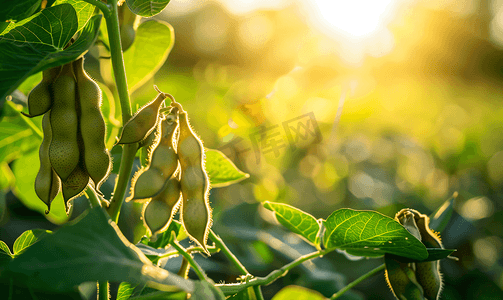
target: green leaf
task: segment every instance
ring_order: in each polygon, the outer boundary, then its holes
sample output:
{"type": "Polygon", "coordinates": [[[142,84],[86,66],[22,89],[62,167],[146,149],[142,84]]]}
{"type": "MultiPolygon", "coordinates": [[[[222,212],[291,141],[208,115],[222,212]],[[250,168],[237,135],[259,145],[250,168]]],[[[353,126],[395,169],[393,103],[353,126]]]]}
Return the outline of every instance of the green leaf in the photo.
{"type": "Polygon", "coordinates": [[[128,6],[132,12],[143,17],[151,17],[159,13],[166,7],[170,0],[125,0],[128,6]]]}
{"type": "Polygon", "coordinates": [[[454,208],[454,202],[458,195],[457,191],[453,196],[449,199],[435,212],[430,216],[430,222],[429,227],[435,231],[439,232],[443,231],[449,222],[453,214],[454,208]]]}
{"type": "Polygon", "coordinates": [[[119,288],[117,294],[117,300],[126,300],[130,299],[131,295],[133,294],[134,288],[130,283],[126,282],[122,282],[119,286],[119,288]]]}
{"type": "Polygon", "coordinates": [[[0,254],[3,255],[7,255],[11,257],[15,256],[11,253],[11,252],[7,244],[4,242],[0,240],[0,250],[1,250],[0,254]]]}
{"type": "Polygon", "coordinates": [[[274,203],[267,201],[263,203],[264,207],[274,212],[277,219],[279,223],[280,223],[291,231],[302,236],[313,245],[318,246],[319,244],[319,240],[318,233],[320,229],[320,225],[317,221],[313,216],[294,207],[286,204],[274,203]]]}
{"type": "Polygon", "coordinates": [[[130,88],[130,93],[132,93],[151,78],[160,68],[166,60],[174,44],[174,28],[169,24],[161,21],[151,20],[141,24],[137,30],[135,40],[131,47],[124,53],[124,62],[126,70],[127,78],[130,88]]]}
{"type": "Polygon", "coordinates": [[[35,243],[41,239],[52,233],[52,232],[48,230],[38,229],[34,229],[32,230],[28,230],[22,233],[15,241],[13,247],[14,256],[17,256],[24,252],[27,248],[35,243]]]}
{"type": "Polygon", "coordinates": [[[22,20],[32,15],[41,5],[41,0],[16,0],[14,1],[2,1],[2,7],[0,11],[0,22],[3,22],[7,20],[15,21],[22,20]]]}
{"type": "Polygon", "coordinates": [[[5,97],[11,93],[27,78],[31,75],[49,68],[68,63],[76,59],[92,45],[97,37],[101,15],[93,16],[84,28],[76,42],[66,49],[63,49],[78,29],[77,15],[72,5],[66,3],[45,9],[36,15],[33,19],[23,25],[19,25],[0,37],[0,79],[0,93],[1,97],[5,97]]]}
{"type": "Polygon", "coordinates": [[[170,224],[166,230],[161,234],[160,234],[155,242],[150,241],[150,239],[146,237],[142,238],[140,242],[145,245],[147,245],[156,249],[163,248],[164,248],[169,245],[172,241],[172,232],[174,231],[176,236],[178,236],[180,229],[182,226],[180,222],[176,220],[172,220],[170,224]]]}
{"type": "Polygon", "coordinates": [[[285,287],[278,292],[271,300],[293,300],[291,299],[300,300],[322,300],[327,299],[323,295],[316,291],[311,290],[300,286],[292,285],[285,287]]]}
{"type": "Polygon", "coordinates": [[[401,262],[416,262],[416,263],[433,261],[442,259],[446,258],[454,252],[457,250],[453,249],[431,248],[427,248],[428,256],[426,259],[420,260],[409,259],[407,258],[394,255],[392,255],[393,258],[401,262]]]}
{"type": "Polygon", "coordinates": [[[391,218],[374,211],[358,211],[350,209],[339,209],[331,214],[325,222],[325,226],[324,243],[326,248],[338,248],[347,251],[349,254],[363,256],[380,256],[388,253],[409,258],[421,260],[428,257],[428,253],[424,245],[416,238],[412,235],[398,222],[391,218]]]}
{"type": "Polygon", "coordinates": [[[78,22],[78,27],[77,31],[81,30],[86,24],[93,14],[95,9],[95,6],[82,0],[58,0],[52,5],[54,6],[59,5],[65,3],[71,4],[74,8],[77,14],[78,22]]]}
{"type": "Polygon", "coordinates": [[[249,178],[249,174],[243,172],[238,169],[231,160],[228,159],[221,151],[212,149],[206,149],[205,153],[206,155],[205,167],[207,172],[210,179],[211,186],[214,188],[225,187],[243,180],[249,178]]]}
{"type": "Polygon", "coordinates": [[[64,201],[61,193],[58,194],[51,204],[51,209],[49,215],[44,215],[47,208],[46,204],[38,198],[35,192],[34,185],[35,179],[40,167],[40,164],[38,151],[34,151],[30,153],[22,156],[15,160],[12,166],[12,170],[17,180],[15,182],[15,186],[13,190],[14,194],[18,197],[25,206],[42,214],[50,221],[57,224],[61,224],[67,221],[68,217],[65,210],[64,201]]]}
{"type": "Polygon", "coordinates": [[[194,282],[182,278],[165,270],[153,266],[150,262],[134,245],[130,244],[122,234],[115,223],[110,220],[100,206],[85,212],[82,217],[62,227],[57,231],[31,246],[23,253],[10,262],[9,269],[13,277],[35,289],[58,291],[69,291],[81,283],[91,281],[100,281],[129,282],[133,284],[139,284],[146,283],[151,286],[165,290],[183,290],[191,293],[195,290],[194,282]]]}

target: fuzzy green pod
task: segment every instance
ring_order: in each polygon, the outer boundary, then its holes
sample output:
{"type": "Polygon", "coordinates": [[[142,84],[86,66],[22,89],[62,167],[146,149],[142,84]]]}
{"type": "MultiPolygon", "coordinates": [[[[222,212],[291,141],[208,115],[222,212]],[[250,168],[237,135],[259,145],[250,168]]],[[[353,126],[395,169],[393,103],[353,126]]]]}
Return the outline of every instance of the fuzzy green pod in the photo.
{"type": "Polygon", "coordinates": [[[49,148],[52,137],[52,132],[50,124],[50,113],[45,114],[42,120],[42,125],[44,136],[42,143],[39,150],[40,168],[35,181],[35,191],[37,195],[48,207],[46,213],[49,213],[51,203],[58,193],[61,187],[61,182],[55,171],[52,168],[49,157],[49,148]]]}
{"type": "MultiPolygon", "coordinates": [[[[440,271],[440,263],[437,259],[437,261],[424,262],[416,264],[416,273],[418,281],[424,289],[424,294],[427,299],[439,299],[443,286],[442,275],[440,271]]],[[[430,229],[429,226],[430,220],[428,216],[417,211],[410,210],[414,212],[416,224],[422,237],[423,244],[428,248],[443,248],[439,234],[430,229]]]]}
{"type": "Polygon", "coordinates": [[[51,85],[58,76],[61,70],[61,66],[59,66],[54,68],[50,68],[43,71],[43,77],[40,83],[31,90],[28,96],[28,106],[29,114],[22,113],[28,117],[33,117],[38,116],[44,114],[49,111],[52,105],[53,99],[51,85]]]}
{"type": "Polygon", "coordinates": [[[138,110],[132,117],[124,126],[122,131],[121,136],[117,144],[126,144],[135,143],[139,142],[143,140],[154,130],[159,118],[159,110],[164,101],[167,96],[163,93],[159,93],[157,97],[152,101],[147,104],[138,110]]]}
{"type": "Polygon", "coordinates": [[[153,197],[160,193],[165,185],[166,181],[160,170],[153,168],[148,169],[142,169],[138,171],[135,175],[132,180],[132,189],[133,199],[145,199],[153,197]]]}
{"type": "MultiPolygon", "coordinates": [[[[439,234],[429,228],[429,217],[413,209],[403,209],[395,215],[395,219],[399,222],[410,232],[420,240],[428,248],[443,248],[439,234]]],[[[413,267],[417,282],[422,288],[424,296],[427,299],[432,300],[439,299],[442,288],[442,276],[440,272],[440,265],[438,259],[437,261],[433,261],[417,263],[410,263],[413,267]]]]}
{"type": "Polygon", "coordinates": [[[72,63],[64,65],[59,76],[51,86],[53,93],[53,107],[50,114],[50,122],[52,130],[52,138],[49,150],[49,154],[51,165],[63,182],[66,181],[79,162],[80,152],[78,144],[78,118],[76,108],[76,83],[73,71],[72,63]]]}
{"type": "Polygon", "coordinates": [[[209,179],[204,166],[205,155],[204,154],[204,148],[201,141],[194,132],[190,126],[187,114],[177,102],[179,109],[179,135],[177,151],[181,168],[181,188],[183,201],[182,204],[182,221],[188,233],[200,246],[206,250],[206,242],[212,220],[211,217],[211,210],[208,199],[210,186],[209,179]]]}
{"type": "Polygon", "coordinates": [[[156,235],[166,229],[169,225],[176,210],[176,206],[180,198],[180,183],[176,177],[172,177],[167,182],[161,193],[155,197],[146,205],[143,216],[145,223],[151,232],[154,240],[156,239],[156,235]]]}
{"type": "Polygon", "coordinates": [[[176,117],[172,115],[168,115],[165,119],[161,120],[161,137],[157,146],[153,149],[152,154],[150,160],[150,168],[155,168],[160,170],[166,180],[170,178],[173,173],[174,173],[178,166],[178,159],[177,154],[173,146],[173,136],[176,131],[178,124],[176,121],[176,117]]]}
{"type": "Polygon", "coordinates": [[[396,298],[400,300],[424,300],[424,293],[423,289],[417,280],[414,268],[414,263],[404,263],[397,260],[392,255],[385,253],[385,264],[386,266],[385,277],[388,284],[396,298]]]}
{"type": "Polygon", "coordinates": [[[178,124],[173,116],[169,116],[165,119],[161,120],[161,136],[159,141],[151,153],[148,169],[141,170],[135,177],[134,183],[132,185],[133,195],[133,199],[141,199],[150,198],[160,193],[166,182],[173,174],[176,170],[178,166],[178,161],[176,152],[173,146],[173,135],[175,132],[178,124]]]}
{"type": "Polygon", "coordinates": [[[111,167],[111,160],[109,152],[105,145],[105,141],[106,127],[104,118],[100,109],[102,98],[102,93],[97,83],[88,76],[84,69],[84,60],[81,58],[76,61],[73,64],[77,81],[77,91],[80,110],[80,131],[82,139],[84,155],[83,157],[85,168],[98,189],[102,182],[109,174],[111,167]]]}

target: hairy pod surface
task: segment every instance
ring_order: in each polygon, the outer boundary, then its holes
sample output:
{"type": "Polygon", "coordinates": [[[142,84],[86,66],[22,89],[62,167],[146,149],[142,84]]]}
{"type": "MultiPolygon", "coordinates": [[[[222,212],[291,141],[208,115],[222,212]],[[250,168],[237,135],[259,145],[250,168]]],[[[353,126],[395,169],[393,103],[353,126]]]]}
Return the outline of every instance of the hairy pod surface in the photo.
{"type": "Polygon", "coordinates": [[[178,167],[178,157],[176,152],[173,146],[173,136],[175,132],[178,125],[175,118],[170,115],[165,119],[161,120],[161,137],[157,146],[153,149],[152,154],[150,160],[150,168],[155,168],[160,170],[165,180],[169,179],[178,167]]]}
{"type": "Polygon", "coordinates": [[[52,130],[52,138],[49,150],[51,165],[63,182],[67,180],[71,173],[76,167],[79,161],[80,152],[78,144],[78,118],[76,108],[76,82],[74,77],[72,63],[63,66],[59,76],[53,83],[51,87],[53,91],[53,107],[50,114],[50,122],[52,130]]]}
{"type": "Polygon", "coordinates": [[[145,199],[153,197],[159,194],[162,190],[166,182],[166,180],[160,170],[153,168],[149,168],[138,171],[137,176],[136,173],[132,181],[133,199],[145,199]]]}
{"type": "MultiPolygon", "coordinates": [[[[440,262],[438,261],[425,262],[416,264],[417,269],[416,272],[417,278],[424,290],[425,297],[429,299],[439,299],[442,288],[443,287],[442,276],[440,272],[440,262]]],[[[439,234],[429,228],[430,219],[426,214],[422,214],[415,210],[411,210],[414,214],[416,223],[420,233],[421,233],[423,244],[428,248],[444,248],[441,242],[439,234]]]]}
{"type": "Polygon", "coordinates": [[[47,213],[49,212],[51,203],[57,195],[61,187],[61,182],[55,171],[52,168],[49,157],[49,148],[52,137],[52,133],[50,123],[50,113],[45,114],[42,120],[42,124],[44,135],[42,143],[39,150],[40,168],[35,180],[35,191],[37,195],[48,207],[47,213]]]}
{"type": "Polygon", "coordinates": [[[155,128],[144,140],[139,143],[140,153],[140,160],[141,164],[143,167],[147,167],[149,165],[150,161],[150,157],[153,150],[157,145],[159,142],[161,134],[161,124],[159,121],[155,126],[155,128]]]}
{"type": "Polygon", "coordinates": [[[157,97],[152,101],[147,104],[138,110],[132,117],[124,126],[122,131],[121,136],[117,144],[126,144],[135,143],[139,142],[143,140],[154,130],[158,120],[159,116],[159,110],[166,97],[164,93],[159,93],[157,97]]]}
{"type": "Polygon", "coordinates": [[[161,193],[152,199],[147,205],[144,211],[144,220],[155,239],[156,234],[165,230],[169,225],[176,210],[176,206],[180,198],[180,183],[176,177],[172,177],[167,182],[161,193]]]}
{"type": "Polygon", "coordinates": [[[58,76],[61,70],[61,66],[58,67],[47,69],[43,71],[43,77],[40,83],[31,90],[28,96],[28,108],[29,114],[23,114],[29,117],[33,117],[41,115],[49,111],[52,105],[53,100],[53,96],[51,88],[51,85],[58,76]]]}
{"type": "Polygon", "coordinates": [[[73,63],[77,83],[77,90],[80,109],[80,130],[82,139],[84,155],[84,162],[85,168],[98,189],[103,180],[108,176],[111,168],[111,160],[109,152],[105,145],[105,141],[106,127],[104,118],[100,109],[102,97],[102,93],[97,83],[88,76],[84,69],[84,60],[81,58],[73,63]]]}
{"type": "Polygon", "coordinates": [[[386,253],[385,256],[385,262],[386,268],[385,277],[388,284],[396,298],[402,300],[424,300],[424,293],[422,287],[418,282],[414,270],[414,263],[403,263],[393,258],[393,256],[386,253]]]}
{"type": "MultiPolygon", "coordinates": [[[[443,248],[439,234],[429,228],[429,224],[430,220],[428,216],[413,209],[403,209],[395,215],[395,219],[401,223],[406,229],[414,235],[419,234],[419,240],[428,248],[443,248]]],[[[415,274],[419,285],[421,286],[424,292],[424,297],[430,300],[439,299],[443,284],[442,280],[442,276],[440,272],[440,264],[438,260],[428,262],[414,263],[415,274]]]]}
{"type": "Polygon", "coordinates": [[[206,241],[211,225],[211,210],[208,199],[210,186],[208,176],[204,167],[204,149],[201,141],[193,131],[189,123],[188,117],[186,111],[179,110],[179,138],[177,147],[177,151],[181,167],[181,188],[183,201],[182,204],[182,218],[185,228],[190,236],[206,251],[206,241]]]}

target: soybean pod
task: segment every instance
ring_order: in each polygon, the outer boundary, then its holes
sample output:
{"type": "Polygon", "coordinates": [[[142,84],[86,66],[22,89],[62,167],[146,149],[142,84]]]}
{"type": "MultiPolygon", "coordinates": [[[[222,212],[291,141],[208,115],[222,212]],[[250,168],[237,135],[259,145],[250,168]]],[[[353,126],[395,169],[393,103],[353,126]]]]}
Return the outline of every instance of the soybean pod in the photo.
{"type": "Polygon", "coordinates": [[[159,93],[157,97],[152,101],[147,104],[138,110],[124,126],[122,131],[121,136],[117,144],[126,144],[135,143],[139,142],[143,140],[154,130],[156,125],[159,118],[159,110],[164,101],[167,96],[163,93],[159,93]]]}
{"type": "Polygon", "coordinates": [[[61,70],[61,66],[57,66],[59,67],[50,68],[43,71],[43,78],[41,82],[31,90],[28,96],[28,114],[22,113],[28,117],[33,117],[38,116],[44,114],[49,111],[52,105],[53,99],[53,93],[51,89],[51,85],[58,76],[61,70]]]}
{"type": "Polygon", "coordinates": [[[64,65],[58,78],[53,82],[52,86],[54,103],[50,115],[50,122],[52,130],[52,138],[49,150],[50,163],[63,182],[67,180],[70,174],[75,168],[79,162],[80,152],[77,139],[78,131],[78,118],[76,108],[76,83],[73,71],[72,63],[64,65]]]}
{"type": "Polygon", "coordinates": [[[190,237],[194,240],[207,252],[206,245],[207,238],[211,224],[211,211],[208,198],[210,186],[209,179],[204,166],[205,155],[202,143],[190,126],[187,114],[182,108],[180,104],[173,101],[172,105],[178,108],[179,112],[179,138],[177,147],[177,151],[181,168],[181,189],[183,202],[182,203],[182,219],[184,226],[190,237]]]}
{"type": "Polygon", "coordinates": [[[152,199],[146,206],[144,210],[143,217],[145,223],[151,232],[155,241],[157,233],[161,232],[168,227],[176,210],[176,206],[180,198],[180,183],[174,175],[167,182],[161,193],[154,197],[152,199]]]}
{"type": "Polygon", "coordinates": [[[44,135],[42,143],[39,150],[40,168],[35,181],[35,191],[37,195],[48,207],[46,213],[49,213],[51,203],[58,193],[61,187],[61,183],[59,178],[51,165],[49,157],[49,148],[52,137],[52,133],[50,123],[50,113],[45,114],[42,120],[42,124],[44,135]]]}
{"type": "Polygon", "coordinates": [[[161,136],[159,141],[149,156],[149,160],[150,162],[147,169],[143,169],[136,175],[132,185],[133,195],[133,199],[142,199],[154,197],[161,192],[166,182],[174,173],[178,166],[178,161],[176,152],[173,146],[173,135],[175,132],[178,124],[176,121],[176,117],[172,115],[168,115],[166,118],[161,120],[161,136]]]}
{"type": "Polygon", "coordinates": [[[84,69],[84,60],[81,58],[76,61],[73,64],[77,81],[77,91],[80,110],[80,131],[82,139],[82,146],[84,153],[83,159],[85,168],[96,186],[97,190],[110,171],[111,165],[111,161],[109,152],[105,145],[105,139],[106,127],[104,118],[100,109],[102,98],[102,93],[97,83],[88,76],[84,69]]]}

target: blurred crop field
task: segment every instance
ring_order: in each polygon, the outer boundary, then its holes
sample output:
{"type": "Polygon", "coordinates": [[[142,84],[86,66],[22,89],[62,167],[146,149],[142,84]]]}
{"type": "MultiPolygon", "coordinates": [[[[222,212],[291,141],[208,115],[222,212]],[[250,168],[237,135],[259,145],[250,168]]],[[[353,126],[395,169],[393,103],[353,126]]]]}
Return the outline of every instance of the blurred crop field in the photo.
{"type": "MultiPolygon", "coordinates": [[[[154,18],[170,23],[175,31],[175,44],[166,62],[152,79],[132,91],[133,108],[139,107],[155,97],[154,84],[177,99],[191,115],[191,123],[203,140],[206,147],[221,150],[242,170],[250,174],[250,178],[232,186],[212,190],[210,198],[214,212],[214,227],[250,271],[261,276],[312,250],[306,243],[282,228],[259,203],[267,200],[291,204],[321,219],[340,207],[375,210],[392,217],[405,206],[430,215],[457,191],[455,214],[441,235],[445,248],[455,249],[459,261],[443,260],[441,264],[445,282],[442,299],[503,299],[503,61],[503,1],[493,0],[417,0],[341,1],[235,0],[172,0],[165,11],[154,18]]],[[[266,300],[285,285],[296,284],[317,290],[327,296],[381,263],[379,259],[350,260],[343,253],[331,253],[328,260],[303,265],[264,290],[266,300]]],[[[380,274],[357,286],[342,299],[394,299],[380,274]]],[[[202,260],[198,262],[214,278],[230,281],[225,259],[202,260]]],[[[88,54],[97,78],[99,70],[110,69],[109,63],[96,49],[88,54]]]]}

